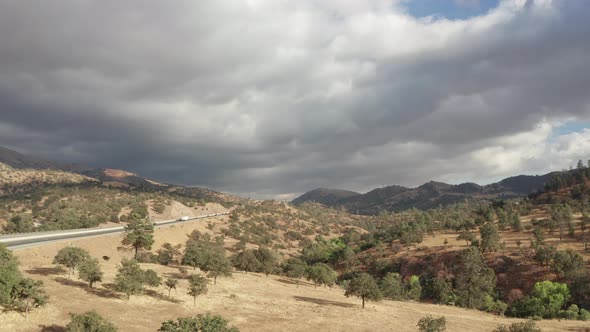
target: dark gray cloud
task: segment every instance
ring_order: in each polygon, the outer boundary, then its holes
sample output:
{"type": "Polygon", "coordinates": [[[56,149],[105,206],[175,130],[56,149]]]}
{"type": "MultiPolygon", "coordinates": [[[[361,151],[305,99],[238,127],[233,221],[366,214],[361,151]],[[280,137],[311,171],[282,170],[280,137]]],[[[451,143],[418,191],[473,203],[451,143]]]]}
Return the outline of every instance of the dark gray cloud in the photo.
{"type": "Polygon", "coordinates": [[[517,173],[535,173],[563,167],[590,154],[590,131],[557,135],[556,128],[568,122],[590,118],[590,39],[590,9],[584,1],[507,0],[487,14],[461,21],[427,18],[418,20],[405,14],[401,1],[369,0],[279,2],[260,0],[238,1],[73,1],[48,2],[0,0],[0,142],[4,145],[51,158],[96,166],[128,169],[161,181],[204,186],[257,197],[286,197],[319,186],[364,190],[387,184],[415,185],[431,179],[455,182],[469,180],[484,182],[517,173]]]}

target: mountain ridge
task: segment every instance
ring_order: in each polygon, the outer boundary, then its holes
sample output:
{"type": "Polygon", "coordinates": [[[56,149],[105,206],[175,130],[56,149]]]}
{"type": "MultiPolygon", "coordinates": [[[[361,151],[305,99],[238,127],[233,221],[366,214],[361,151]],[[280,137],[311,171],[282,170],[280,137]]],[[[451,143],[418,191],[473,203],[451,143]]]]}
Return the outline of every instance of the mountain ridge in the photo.
{"type": "Polygon", "coordinates": [[[429,209],[456,203],[472,199],[479,199],[492,200],[527,196],[536,192],[543,190],[544,186],[557,172],[551,172],[543,175],[520,175],[509,177],[494,183],[486,185],[481,185],[471,182],[456,184],[449,184],[442,182],[430,181],[414,188],[410,188],[397,185],[392,185],[373,189],[365,193],[356,193],[352,191],[339,189],[319,188],[309,191],[291,201],[295,206],[308,202],[316,202],[332,208],[344,209],[351,213],[373,215],[382,211],[397,212],[412,208],[429,209]],[[332,194],[342,192],[351,193],[350,195],[332,194]],[[321,191],[322,195],[317,195],[317,190],[321,191]]]}

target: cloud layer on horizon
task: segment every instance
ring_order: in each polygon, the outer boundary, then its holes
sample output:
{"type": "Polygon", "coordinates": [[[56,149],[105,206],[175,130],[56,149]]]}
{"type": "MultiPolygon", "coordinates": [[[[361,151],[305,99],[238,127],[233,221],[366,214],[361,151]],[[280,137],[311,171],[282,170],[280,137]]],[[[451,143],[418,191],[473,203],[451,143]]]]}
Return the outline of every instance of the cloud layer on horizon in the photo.
{"type": "Polygon", "coordinates": [[[228,1],[76,1],[44,2],[0,0],[0,144],[33,154],[95,166],[128,169],[161,181],[203,186],[251,196],[286,198],[319,186],[363,191],[387,184],[416,185],[429,180],[486,182],[519,173],[537,173],[560,169],[590,156],[590,130],[560,133],[556,129],[570,122],[590,119],[590,20],[590,8],[584,1],[506,0],[489,13],[459,21],[430,17],[417,19],[407,14],[406,1],[370,0],[279,1],[263,0],[228,1]]]}

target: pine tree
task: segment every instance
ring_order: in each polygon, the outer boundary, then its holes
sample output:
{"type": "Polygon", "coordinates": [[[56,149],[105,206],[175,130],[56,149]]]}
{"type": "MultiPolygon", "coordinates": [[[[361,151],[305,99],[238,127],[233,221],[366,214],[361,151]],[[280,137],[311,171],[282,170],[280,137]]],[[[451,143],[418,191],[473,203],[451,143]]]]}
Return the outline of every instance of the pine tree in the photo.
{"type": "Polygon", "coordinates": [[[133,248],[135,252],[134,256],[137,260],[139,250],[142,249],[150,250],[154,242],[153,234],[154,230],[154,225],[150,222],[146,220],[134,219],[125,227],[125,236],[122,241],[122,244],[133,248]]]}
{"type": "Polygon", "coordinates": [[[459,298],[459,303],[464,306],[470,308],[481,308],[487,295],[492,295],[495,288],[496,279],[494,271],[486,266],[483,255],[475,248],[472,247],[463,251],[459,256],[459,262],[457,270],[455,274],[456,292],[459,298]]]}

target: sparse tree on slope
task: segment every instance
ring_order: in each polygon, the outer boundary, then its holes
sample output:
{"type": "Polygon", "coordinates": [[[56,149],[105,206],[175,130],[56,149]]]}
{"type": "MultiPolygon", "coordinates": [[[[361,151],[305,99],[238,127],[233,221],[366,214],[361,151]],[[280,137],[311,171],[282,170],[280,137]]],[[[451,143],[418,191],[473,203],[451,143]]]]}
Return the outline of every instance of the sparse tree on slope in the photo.
{"type": "Polygon", "coordinates": [[[90,256],[87,250],[80,248],[72,246],[68,246],[59,250],[57,254],[54,258],[53,263],[62,265],[68,268],[68,277],[71,277],[71,275],[74,271],[83,261],[88,260],[90,256]]]}
{"type": "Polygon", "coordinates": [[[172,289],[176,289],[176,287],[178,284],[178,280],[173,278],[169,278],[165,281],[165,285],[168,289],[169,293],[169,298],[171,295],[171,291],[172,289]]]}
{"type": "Polygon", "coordinates": [[[43,305],[47,303],[48,297],[44,290],[42,288],[43,282],[27,278],[25,278],[20,280],[18,284],[11,290],[12,305],[16,308],[25,312],[25,315],[28,315],[30,308],[35,308],[43,305]]]}
{"type": "Polygon", "coordinates": [[[89,283],[89,287],[92,288],[94,283],[102,281],[103,274],[98,260],[94,258],[89,258],[82,262],[78,267],[78,272],[79,278],[89,283]]]}
{"type": "Polygon", "coordinates": [[[131,260],[123,259],[115,277],[115,289],[118,291],[126,294],[128,299],[132,295],[141,294],[143,291],[145,286],[155,287],[160,286],[161,280],[155,270],[142,270],[136,260],[132,259],[131,260]]]}
{"type": "Polygon", "coordinates": [[[331,267],[326,264],[322,263],[317,263],[307,268],[306,278],[314,283],[314,286],[320,285],[329,286],[333,285],[336,280],[337,275],[335,271],[331,267]]]}
{"type": "Polygon", "coordinates": [[[218,277],[230,277],[232,274],[232,268],[231,263],[226,257],[223,251],[214,251],[208,258],[204,265],[200,268],[206,272],[208,277],[212,277],[214,280],[214,286],[218,277]]]}
{"type": "Polygon", "coordinates": [[[143,291],[144,279],[144,271],[140,267],[136,260],[131,260],[123,259],[121,262],[121,266],[119,267],[118,272],[115,278],[115,289],[126,294],[128,298],[132,295],[139,294],[143,291]]]}
{"type": "Polygon", "coordinates": [[[241,270],[246,272],[252,272],[260,270],[260,262],[252,250],[246,249],[235,256],[233,260],[233,264],[236,269],[241,270]]]}
{"type": "Polygon", "coordinates": [[[13,288],[19,283],[22,278],[22,276],[18,268],[18,263],[17,259],[13,256],[12,252],[6,248],[3,244],[0,244],[0,305],[5,307],[10,305],[12,301],[10,294],[11,294],[13,288]]]}
{"type": "Polygon", "coordinates": [[[378,301],[382,299],[382,294],[376,282],[372,276],[367,273],[360,273],[352,278],[347,285],[345,295],[347,297],[353,296],[361,298],[362,302],[362,308],[364,308],[366,300],[378,301]]]}
{"type": "Polygon", "coordinates": [[[197,296],[202,294],[206,294],[208,290],[207,288],[208,280],[204,276],[200,275],[192,274],[194,275],[189,276],[189,282],[188,295],[192,296],[193,298],[193,305],[196,306],[196,298],[197,296]]]}
{"type": "Polygon", "coordinates": [[[134,219],[125,227],[125,236],[122,241],[122,244],[133,248],[135,252],[134,256],[137,260],[139,250],[142,249],[150,250],[154,242],[153,234],[154,230],[153,224],[146,220],[134,219]]]}
{"type": "Polygon", "coordinates": [[[264,247],[260,247],[254,253],[260,263],[260,270],[267,276],[270,274],[274,273],[278,270],[279,264],[278,266],[278,261],[277,254],[273,251],[269,249],[264,247]]]}
{"type": "Polygon", "coordinates": [[[291,258],[286,261],[283,268],[283,271],[287,277],[291,278],[296,279],[297,287],[299,287],[299,279],[305,276],[306,271],[308,267],[306,263],[302,260],[298,258],[291,258]]]}

